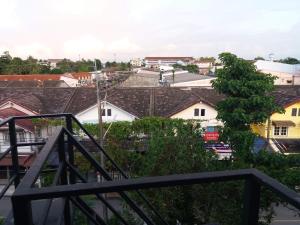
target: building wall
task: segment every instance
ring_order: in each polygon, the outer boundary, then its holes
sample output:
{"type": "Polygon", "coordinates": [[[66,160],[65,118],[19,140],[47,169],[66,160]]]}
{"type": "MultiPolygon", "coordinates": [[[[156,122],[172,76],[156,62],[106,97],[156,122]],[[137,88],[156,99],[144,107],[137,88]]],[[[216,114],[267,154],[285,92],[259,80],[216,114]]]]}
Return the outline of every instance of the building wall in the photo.
{"type": "Polygon", "coordinates": [[[261,70],[261,72],[269,74],[269,73],[277,77],[277,78],[274,83],[276,85],[292,85],[297,83],[300,84],[300,79],[294,78],[296,77],[292,74],[283,72],[279,72],[267,70],[261,70]]]}
{"type": "Polygon", "coordinates": [[[61,80],[65,81],[66,84],[70,87],[76,87],[78,84],[78,80],[73,78],[70,78],[65,76],[61,76],[60,79],[61,80]]]}
{"type": "Polygon", "coordinates": [[[200,102],[198,103],[193,105],[182,111],[171,116],[171,118],[190,119],[199,119],[204,121],[202,122],[201,123],[202,127],[213,126],[222,126],[222,123],[216,119],[218,113],[217,112],[214,108],[202,102],[200,102]],[[194,116],[194,113],[195,109],[199,109],[199,116],[194,116]],[[200,111],[202,110],[200,109],[205,109],[205,116],[201,116],[200,111]]]}
{"type": "MultiPolygon", "coordinates": [[[[291,139],[299,139],[300,137],[300,113],[299,115],[300,107],[300,102],[299,102],[285,108],[285,113],[279,114],[280,113],[275,113],[271,116],[270,121],[271,119],[270,126],[270,138],[291,139]],[[288,127],[287,135],[283,136],[279,135],[274,135],[275,126],[272,125],[272,121],[291,121],[295,123],[296,125],[295,127],[289,126],[291,127],[288,127]],[[293,108],[297,108],[297,114],[296,116],[292,116],[292,110],[293,108]]],[[[267,138],[267,133],[268,127],[266,122],[265,124],[257,125],[253,125],[252,128],[253,131],[263,137],[267,138]]]]}
{"type": "MultiPolygon", "coordinates": [[[[133,121],[136,117],[125,111],[109,103],[104,103],[102,107],[105,111],[105,116],[102,116],[103,123],[104,122],[125,121],[133,121]],[[111,111],[111,116],[108,116],[108,109],[112,110],[111,111]]],[[[94,106],[82,112],[77,114],[76,117],[81,123],[98,123],[98,110],[97,105],[94,105],[94,106]]]]}

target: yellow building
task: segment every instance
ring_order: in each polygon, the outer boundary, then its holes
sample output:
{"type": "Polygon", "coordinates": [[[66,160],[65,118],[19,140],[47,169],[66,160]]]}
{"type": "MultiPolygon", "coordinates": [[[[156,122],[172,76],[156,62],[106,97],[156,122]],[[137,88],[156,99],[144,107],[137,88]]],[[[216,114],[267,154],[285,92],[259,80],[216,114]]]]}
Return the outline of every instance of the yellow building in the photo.
{"type": "Polygon", "coordinates": [[[265,138],[276,139],[300,139],[300,97],[282,96],[281,101],[281,105],[285,108],[285,113],[280,114],[276,113],[272,114],[269,120],[262,124],[258,125],[253,125],[252,130],[256,133],[265,138]]]}

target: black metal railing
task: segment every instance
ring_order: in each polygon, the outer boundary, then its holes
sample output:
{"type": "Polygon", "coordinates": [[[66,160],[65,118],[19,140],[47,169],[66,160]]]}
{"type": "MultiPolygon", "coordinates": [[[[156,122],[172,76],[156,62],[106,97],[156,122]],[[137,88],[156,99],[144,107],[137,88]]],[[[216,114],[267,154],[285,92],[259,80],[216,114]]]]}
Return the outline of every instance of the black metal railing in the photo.
{"type": "MultiPolygon", "coordinates": [[[[93,137],[87,131],[77,119],[71,114],[64,113],[64,114],[52,114],[28,116],[17,116],[6,119],[0,123],[0,127],[9,124],[10,147],[0,155],[0,161],[10,153],[12,157],[12,172],[13,176],[0,194],[0,198],[3,191],[2,197],[14,181],[15,188],[19,187],[20,179],[26,173],[20,170],[18,159],[18,147],[23,146],[45,145],[43,148],[36,161],[44,164],[47,160],[44,158],[39,158],[44,156],[45,152],[50,152],[54,150],[55,145],[58,140],[55,142],[51,142],[52,138],[47,141],[37,142],[17,143],[16,134],[15,135],[16,127],[15,121],[19,120],[30,119],[55,118],[53,119],[62,118],[65,120],[64,128],[58,129],[55,136],[60,133],[61,136],[66,135],[66,140],[60,142],[61,146],[67,144],[67,156],[58,151],[60,157],[65,157],[58,160],[63,164],[64,172],[66,168],[69,170],[68,182],[73,185],[76,181],[76,177],[80,179],[82,183],[87,181],[85,178],[79,174],[74,165],[74,154],[73,147],[75,146],[88,160],[95,168],[105,180],[110,181],[114,178],[113,173],[110,173],[103,168],[94,158],[90,151],[86,148],[74,138],[73,125],[76,125],[91,141],[98,150],[103,153],[103,154],[113,167],[119,174],[118,178],[128,179],[127,175],[112,159],[103,149],[93,137]],[[52,144],[50,149],[49,144],[52,144]]],[[[154,224],[146,213],[125,193],[118,193],[132,209],[149,225],[154,224]]],[[[136,191],[140,198],[156,217],[160,220],[161,224],[167,225],[167,224],[159,213],[139,191],[136,191]]],[[[108,201],[99,194],[95,196],[117,217],[118,217],[123,224],[129,224],[121,216],[114,207],[110,205],[108,201]]],[[[48,212],[52,202],[46,202],[48,212]]],[[[73,198],[73,204],[78,205],[81,201],[76,200],[76,204],[73,198]]],[[[39,173],[45,173],[45,169],[39,171],[39,173]]],[[[33,170],[35,164],[34,163],[29,171],[33,170]]],[[[68,205],[69,200],[65,200],[65,204],[68,205]]],[[[65,221],[65,224],[69,224],[70,221],[65,221]]],[[[56,174],[59,178],[62,174],[56,174]]],[[[65,181],[60,183],[65,185],[65,181]]],[[[53,172],[53,170],[48,170],[49,172],[53,172]]],[[[61,165],[59,163],[58,169],[61,165]]],[[[61,147],[57,149],[63,149],[61,147]]],[[[54,182],[52,185],[56,185],[54,182]]],[[[101,224],[106,224],[102,222],[101,224]]]]}
{"type": "Polygon", "coordinates": [[[0,126],[4,123],[9,124],[10,140],[11,147],[3,154],[11,153],[13,161],[13,175],[8,184],[15,184],[16,190],[12,196],[13,214],[13,221],[15,225],[50,224],[63,224],[68,225],[73,223],[73,206],[78,209],[94,224],[106,225],[106,221],[92,208],[83,200],[82,196],[88,195],[92,195],[110,210],[119,220],[121,224],[131,225],[114,206],[104,198],[102,194],[112,192],[116,192],[145,223],[149,225],[160,224],[167,224],[153,205],[151,205],[140,191],[144,189],[166,187],[238,180],[245,180],[244,193],[243,213],[242,218],[243,224],[250,225],[257,225],[259,218],[260,198],[261,188],[266,187],[290,204],[299,209],[300,209],[300,198],[299,194],[266,175],[254,169],[211,172],[152,177],[133,179],[129,179],[125,172],[116,164],[97,142],[85,129],[73,115],[69,114],[60,114],[56,115],[47,115],[14,117],[2,122],[0,126]],[[58,129],[52,137],[50,137],[46,143],[31,143],[34,145],[45,145],[27,172],[21,171],[18,165],[17,143],[15,137],[15,121],[19,119],[46,118],[46,117],[53,118],[63,117],[65,120],[65,126],[58,129]],[[93,154],[74,137],[73,127],[76,124],[111,163],[114,167],[125,179],[114,181],[110,173],[95,159],[93,154]],[[76,167],[74,160],[74,151],[80,153],[104,178],[107,182],[97,183],[98,182],[89,183],[76,167]],[[55,173],[51,185],[46,187],[38,188],[35,185],[40,175],[49,169],[45,166],[51,154],[56,154],[58,159],[58,163],[54,170],[49,170],[55,173]],[[127,191],[137,191],[139,197],[144,200],[153,214],[149,216],[143,208],[128,196],[127,191]],[[57,207],[61,213],[55,216],[55,221],[49,222],[49,216],[51,209],[57,207]],[[35,213],[36,207],[36,200],[43,201],[42,213],[35,213]],[[157,218],[159,222],[154,223],[153,216],[157,218]],[[54,199],[59,201],[59,207],[52,204],[57,204],[54,199]]]}

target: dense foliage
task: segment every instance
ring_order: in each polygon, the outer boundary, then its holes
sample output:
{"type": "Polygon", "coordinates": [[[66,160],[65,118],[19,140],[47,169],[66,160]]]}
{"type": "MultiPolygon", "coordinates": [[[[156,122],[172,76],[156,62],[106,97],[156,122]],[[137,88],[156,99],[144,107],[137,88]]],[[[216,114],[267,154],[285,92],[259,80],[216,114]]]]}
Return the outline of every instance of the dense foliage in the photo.
{"type": "MultiPolygon", "coordinates": [[[[56,74],[60,74],[68,72],[88,72],[94,70],[94,60],[88,60],[82,59],[74,62],[68,59],[63,59],[61,62],[57,63],[57,68],[51,69],[50,64],[45,60],[40,60],[36,59],[31,56],[24,60],[18,57],[12,57],[8,52],[4,52],[0,57],[0,74],[56,74]]],[[[102,69],[102,65],[100,60],[96,58],[96,65],[98,70],[102,69]]]]}
{"type": "Polygon", "coordinates": [[[279,62],[289,64],[300,64],[300,60],[296,59],[297,58],[288,57],[287,58],[279,60],[279,62]]]}
{"type": "Polygon", "coordinates": [[[199,69],[197,65],[192,64],[184,66],[184,65],[179,64],[175,64],[172,66],[176,69],[179,69],[186,70],[190,73],[194,73],[198,74],[199,73],[199,69]]]}
{"type": "MultiPolygon", "coordinates": [[[[130,122],[115,122],[110,126],[105,143],[105,149],[121,167],[129,173],[131,177],[138,177],[174,174],[247,168],[257,168],[282,182],[292,188],[300,184],[300,156],[288,156],[262,151],[256,155],[251,155],[247,161],[237,160],[233,161],[229,160],[220,161],[214,153],[205,150],[201,135],[202,131],[198,121],[189,121],[158,118],[146,118],[130,122]]],[[[183,225],[198,224],[203,224],[211,222],[219,222],[225,225],[236,225],[241,223],[241,217],[243,206],[243,182],[233,182],[213,183],[205,185],[199,185],[171,188],[152,189],[143,192],[168,222],[172,225],[179,222],[183,225]]],[[[263,219],[267,225],[274,214],[273,209],[274,203],[278,203],[279,199],[269,192],[264,190],[261,201],[261,209],[264,213],[263,219]]],[[[126,218],[133,220],[132,224],[141,224],[139,220],[135,220],[134,214],[129,210],[124,211],[126,218]]],[[[92,134],[97,135],[99,129],[97,125],[90,124],[85,126],[92,134]]],[[[115,218],[111,218],[111,224],[118,224],[115,218]]],[[[112,166],[107,162],[107,170],[113,170],[112,166]]],[[[133,194],[137,201],[140,200],[133,194]]],[[[108,129],[108,123],[105,128],[108,129]]]]}

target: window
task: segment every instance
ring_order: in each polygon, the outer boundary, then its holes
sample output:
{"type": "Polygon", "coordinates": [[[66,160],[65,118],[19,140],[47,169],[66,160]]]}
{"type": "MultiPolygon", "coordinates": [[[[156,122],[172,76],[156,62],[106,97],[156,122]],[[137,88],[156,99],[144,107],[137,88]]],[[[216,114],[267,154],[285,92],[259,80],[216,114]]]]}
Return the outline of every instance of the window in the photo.
{"type": "Polygon", "coordinates": [[[107,109],[107,116],[111,116],[111,109],[107,109]]]}
{"type": "Polygon", "coordinates": [[[207,126],[206,131],[209,132],[217,132],[217,127],[211,126],[207,126]]]}
{"type": "Polygon", "coordinates": [[[297,114],[297,108],[292,108],[292,116],[296,116],[297,114]]]}
{"type": "Polygon", "coordinates": [[[102,109],[101,115],[103,116],[107,115],[105,113],[105,109],[102,109]]]}
{"type": "Polygon", "coordinates": [[[199,109],[197,108],[195,109],[194,110],[194,116],[199,116],[199,109]]]}
{"type": "Polygon", "coordinates": [[[275,127],[274,131],[274,135],[278,136],[280,133],[280,127],[275,127]]]}
{"type": "Polygon", "coordinates": [[[298,116],[300,116],[300,107],[298,110],[298,116]]]}
{"type": "Polygon", "coordinates": [[[288,127],[275,127],[274,132],[274,136],[287,136],[288,134],[288,127]]]}
{"type": "Polygon", "coordinates": [[[205,109],[201,109],[201,116],[205,116],[205,109]]]}
{"type": "Polygon", "coordinates": [[[10,139],[9,137],[9,133],[10,132],[6,131],[4,132],[3,133],[3,142],[5,143],[9,143],[10,139]]]}
{"type": "Polygon", "coordinates": [[[19,142],[25,142],[25,133],[23,132],[18,132],[17,134],[19,138],[19,142]]]}
{"type": "Polygon", "coordinates": [[[281,134],[282,136],[286,136],[287,134],[287,127],[281,127],[281,134]]]}

